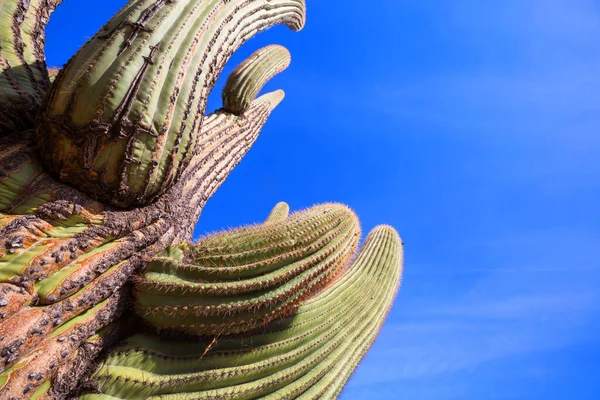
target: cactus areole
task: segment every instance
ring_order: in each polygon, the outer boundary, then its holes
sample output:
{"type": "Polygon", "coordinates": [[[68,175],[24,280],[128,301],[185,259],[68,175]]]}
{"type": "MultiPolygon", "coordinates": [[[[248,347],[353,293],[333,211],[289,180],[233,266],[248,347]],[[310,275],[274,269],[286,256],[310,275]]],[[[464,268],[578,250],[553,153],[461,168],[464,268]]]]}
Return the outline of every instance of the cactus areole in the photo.
{"type": "Polygon", "coordinates": [[[402,268],[402,242],[394,229],[384,225],[374,228],[356,256],[361,230],[357,215],[343,204],[327,203],[291,213],[288,204],[279,202],[263,223],[221,232],[191,242],[192,232],[205,204],[254,143],[270,114],[285,96],[281,90],[258,96],[265,83],[290,65],[290,53],[278,44],[259,49],[231,73],[223,92],[223,108],[205,116],[207,98],[230,55],[255,34],[278,23],[300,31],[305,21],[305,0],[131,0],[59,70],[47,67],[44,54],[45,26],[61,0],[1,0],[0,5],[0,299],[0,399],[106,399],[175,398],[180,399],[335,398],[375,338],[389,310],[400,283],[402,268]]]}

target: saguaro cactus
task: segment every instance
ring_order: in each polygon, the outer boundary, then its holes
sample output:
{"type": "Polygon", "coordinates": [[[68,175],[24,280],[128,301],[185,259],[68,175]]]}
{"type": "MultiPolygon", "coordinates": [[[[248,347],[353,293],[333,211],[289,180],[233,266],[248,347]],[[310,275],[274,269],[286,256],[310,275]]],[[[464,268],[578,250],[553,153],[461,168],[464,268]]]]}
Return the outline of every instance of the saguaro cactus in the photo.
{"type": "Polygon", "coordinates": [[[324,204],[289,215],[289,205],[279,202],[263,224],[215,234],[191,244],[192,231],[206,202],[251,147],[271,112],[284,97],[280,90],[257,97],[264,84],[290,64],[290,53],[280,45],[260,49],[233,71],[223,92],[223,108],[205,116],[206,99],[230,55],[255,33],[280,22],[297,31],[304,26],[304,0],[131,0],[59,71],[46,69],[43,49],[45,24],[60,0],[3,0],[0,4],[0,272],[0,398],[63,398],[77,394],[137,398],[164,394],[216,398],[335,396],[375,336],[399,282],[401,247],[397,234],[390,228],[378,228],[349,267],[360,236],[359,220],[349,208],[338,204],[324,204]],[[158,358],[166,360],[160,371],[148,366],[158,358]],[[123,337],[126,343],[112,348],[123,337]]]}

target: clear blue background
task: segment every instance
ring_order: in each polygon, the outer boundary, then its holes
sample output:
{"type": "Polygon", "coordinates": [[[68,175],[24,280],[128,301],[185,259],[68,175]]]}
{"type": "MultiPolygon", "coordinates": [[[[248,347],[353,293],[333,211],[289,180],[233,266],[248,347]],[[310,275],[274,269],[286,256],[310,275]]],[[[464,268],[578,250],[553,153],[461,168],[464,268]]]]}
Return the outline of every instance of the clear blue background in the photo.
{"type": "MultiPolygon", "coordinates": [[[[592,0],[452,0],[336,1],[308,0],[308,24],[300,34],[277,27],[249,42],[234,57],[224,74],[259,47],[276,42],[287,46],[294,56],[291,68],[270,83],[267,91],[282,87],[288,95],[271,118],[252,150],[209,202],[196,229],[197,234],[262,220],[277,201],[286,200],[294,210],[327,201],[345,202],[361,216],[364,234],[380,222],[394,225],[406,241],[404,284],[379,338],[350,381],[341,399],[557,399],[600,400],[600,258],[599,251],[600,233],[600,2],[592,0]]],[[[112,0],[96,2],[65,0],[48,26],[48,64],[60,67],[125,1],[112,0]]],[[[210,102],[210,109],[218,108],[222,78],[210,102]]]]}

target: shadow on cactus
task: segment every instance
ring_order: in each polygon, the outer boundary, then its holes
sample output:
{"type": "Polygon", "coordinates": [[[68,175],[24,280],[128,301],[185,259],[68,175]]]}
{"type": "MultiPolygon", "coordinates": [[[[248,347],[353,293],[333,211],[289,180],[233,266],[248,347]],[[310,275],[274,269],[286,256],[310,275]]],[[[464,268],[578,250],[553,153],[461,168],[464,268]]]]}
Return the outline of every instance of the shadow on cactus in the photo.
{"type": "Polygon", "coordinates": [[[341,204],[324,204],[290,214],[287,203],[278,203],[263,223],[210,235],[190,243],[193,229],[207,201],[251,147],[271,112],[283,98],[282,90],[257,97],[265,83],[290,64],[290,54],[283,46],[269,46],[254,53],[231,74],[223,92],[223,108],[205,116],[206,99],[223,67],[233,52],[257,32],[279,23],[299,31],[305,22],[304,0],[255,0],[213,1],[131,0],[59,71],[46,68],[43,45],[45,24],[60,0],[4,0],[0,5],[1,15],[12,18],[0,33],[0,233],[0,397],[9,399],[110,398],[182,398],[231,399],[270,398],[335,398],[373,341],[391,305],[401,279],[402,242],[391,226],[375,227],[356,256],[361,225],[353,211],[341,204]]]}

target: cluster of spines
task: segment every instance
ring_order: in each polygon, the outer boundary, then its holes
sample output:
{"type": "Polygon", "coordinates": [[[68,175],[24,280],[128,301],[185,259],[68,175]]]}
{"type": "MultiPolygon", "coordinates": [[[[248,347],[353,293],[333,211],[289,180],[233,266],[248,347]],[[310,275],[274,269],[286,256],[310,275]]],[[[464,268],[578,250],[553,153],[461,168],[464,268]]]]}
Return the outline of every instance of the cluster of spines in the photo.
{"type": "Polygon", "coordinates": [[[293,316],[272,323],[264,328],[233,337],[212,337],[191,341],[168,341],[148,334],[132,336],[121,346],[114,349],[92,377],[102,394],[89,394],[82,397],[87,400],[98,399],[106,395],[123,399],[138,397],[168,399],[246,399],[253,398],[282,399],[335,399],[352,372],[373,341],[390,308],[399,285],[402,269],[402,243],[394,229],[388,226],[379,226],[370,233],[360,253],[343,276],[301,306],[293,316]]]}
{"type": "Polygon", "coordinates": [[[162,256],[151,262],[141,278],[137,280],[135,287],[136,310],[145,320],[159,329],[169,329],[197,335],[222,334],[235,334],[259,327],[293,313],[302,301],[328,284],[340,273],[355,251],[360,234],[359,222],[354,213],[344,205],[326,204],[296,213],[278,223],[261,225],[210,236],[193,245],[182,245],[184,255],[182,261],[162,256]]]}
{"type": "Polygon", "coordinates": [[[59,74],[55,81],[37,130],[39,143],[45,150],[43,157],[46,164],[57,176],[97,198],[123,207],[150,203],[175,183],[199,149],[199,133],[202,126],[207,96],[229,56],[256,32],[278,23],[283,23],[296,30],[304,25],[304,0],[241,1],[210,0],[178,1],[159,1],[131,0],[92,40],[81,49],[59,74]]]}

